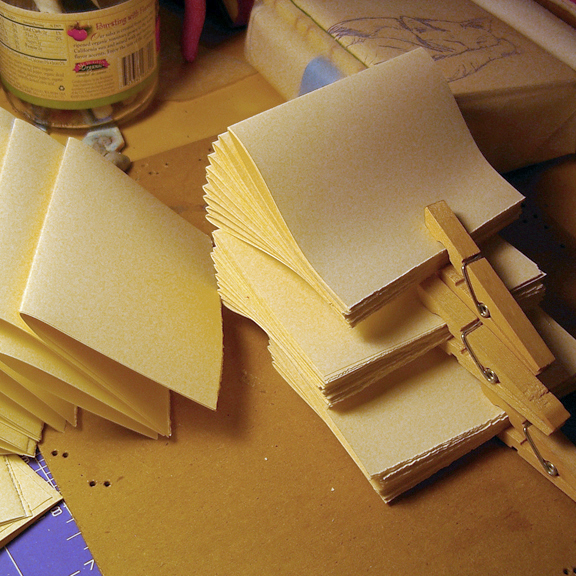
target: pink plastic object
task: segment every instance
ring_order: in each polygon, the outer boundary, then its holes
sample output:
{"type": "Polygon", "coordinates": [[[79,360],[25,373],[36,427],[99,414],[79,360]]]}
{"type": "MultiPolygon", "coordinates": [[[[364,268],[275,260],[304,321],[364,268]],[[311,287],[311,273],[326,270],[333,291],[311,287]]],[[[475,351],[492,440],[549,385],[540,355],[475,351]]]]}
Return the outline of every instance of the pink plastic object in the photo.
{"type": "MultiPolygon", "coordinates": [[[[206,17],[206,4],[211,0],[184,0],[184,13],[182,37],[181,42],[182,54],[186,61],[191,62],[196,58],[200,36],[202,32],[206,17]]],[[[250,13],[255,0],[212,0],[212,4],[208,4],[210,8],[218,8],[221,22],[232,33],[248,24],[250,13]]]]}
{"type": "Polygon", "coordinates": [[[186,61],[191,62],[195,59],[197,53],[199,40],[205,20],[206,10],[206,0],[184,0],[184,14],[181,44],[182,55],[186,61]]]}

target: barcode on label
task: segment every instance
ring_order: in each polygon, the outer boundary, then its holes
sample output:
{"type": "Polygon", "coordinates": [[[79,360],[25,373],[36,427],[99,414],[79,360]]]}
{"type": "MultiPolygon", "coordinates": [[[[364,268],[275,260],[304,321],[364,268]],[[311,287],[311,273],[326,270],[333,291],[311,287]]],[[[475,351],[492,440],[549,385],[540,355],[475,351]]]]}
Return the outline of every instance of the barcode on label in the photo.
{"type": "Polygon", "coordinates": [[[154,68],[155,62],[154,45],[154,41],[150,41],[147,45],[121,59],[120,78],[121,87],[128,86],[139,81],[146,76],[149,71],[154,68]]]}

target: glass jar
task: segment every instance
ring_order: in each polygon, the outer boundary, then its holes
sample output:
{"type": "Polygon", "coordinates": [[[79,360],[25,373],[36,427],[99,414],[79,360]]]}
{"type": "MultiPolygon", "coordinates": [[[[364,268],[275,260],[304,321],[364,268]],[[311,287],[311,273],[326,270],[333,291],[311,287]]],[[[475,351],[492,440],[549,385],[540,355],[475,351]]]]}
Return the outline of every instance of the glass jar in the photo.
{"type": "Polygon", "coordinates": [[[127,120],[146,108],[153,98],[158,84],[159,41],[158,8],[157,0],[36,0],[0,0],[0,77],[7,97],[13,108],[36,124],[47,128],[86,129],[127,120]]]}

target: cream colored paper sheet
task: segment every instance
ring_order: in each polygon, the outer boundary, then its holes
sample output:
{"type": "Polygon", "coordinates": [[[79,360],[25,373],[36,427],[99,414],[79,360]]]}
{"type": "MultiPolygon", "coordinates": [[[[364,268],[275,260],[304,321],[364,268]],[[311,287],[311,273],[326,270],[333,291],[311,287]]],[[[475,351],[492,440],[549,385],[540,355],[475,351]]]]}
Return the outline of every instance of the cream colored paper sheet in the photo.
{"type": "Polygon", "coordinates": [[[35,453],[37,442],[36,440],[31,438],[25,433],[20,430],[16,429],[12,423],[5,420],[0,420],[0,446],[6,451],[12,454],[17,454],[31,456],[35,453]]]}
{"type": "MultiPolygon", "coordinates": [[[[170,424],[168,416],[168,391],[164,389],[159,389],[158,405],[152,406],[153,412],[162,414],[161,421],[155,425],[149,414],[137,411],[129,400],[126,401],[119,397],[117,389],[108,382],[108,387],[99,385],[95,382],[83,388],[68,385],[64,382],[45,373],[41,373],[38,369],[9,357],[3,357],[3,369],[10,375],[19,382],[23,382],[26,387],[33,390],[38,379],[48,383],[49,391],[60,397],[67,398],[70,403],[134,431],[150,437],[155,438],[160,434],[170,434],[170,424]]],[[[129,387],[130,378],[127,378],[125,387],[129,387]]],[[[136,396],[137,390],[131,392],[136,396]]],[[[139,408],[144,403],[140,402],[139,408]]]]}
{"type": "MultiPolygon", "coordinates": [[[[507,416],[484,397],[476,379],[458,364],[455,359],[438,350],[433,350],[425,356],[393,373],[374,386],[352,399],[339,409],[327,409],[306,389],[295,389],[323,419],[374,485],[385,501],[389,501],[500,432],[508,425],[507,416]]],[[[555,322],[538,309],[531,317],[551,350],[563,361],[573,390],[575,371],[576,341],[555,322]]],[[[287,371],[298,369],[285,357],[279,364],[287,371]]],[[[275,361],[278,348],[270,347],[275,361]]],[[[284,376],[290,381],[296,379],[287,372],[284,376]]]]}
{"type": "Polygon", "coordinates": [[[210,240],[171,211],[94,151],[76,140],[69,140],[57,178],[20,309],[28,325],[68,358],[104,384],[102,377],[133,370],[123,387],[117,386],[114,391],[135,405],[139,402],[133,396],[136,390],[143,408],[150,409],[156,400],[158,386],[166,387],[211,408],[215,408],[219,389],[222,351],[221,312],[210,257],[210,240]]]}
{"type": "MultiPolygon", "coordinates": [[[[0,360],[6,373],[31,393],[38,395],[45,401],[50,401],[50,395],[43,394],[41,390],[56,393],[63,399],[49,405],[63,418],[74,424],[76,416],[69,399],[81,400],[78,404],[88,408],[97,407],[97,413],[149,435],[169,434],[169,401],[167,392],[156,385],[156,398],[146,406],[142,404],[142,394],[132,389],[127,401],[119,401],[116,394],[103,394],[101,386],[92,378],[68,363],[38,339],[20,317],[19,309],[38,240],[51,197],[53,188],[65,148],[47,135],[24,121],[16,119],[7,143],[0,180],[0,262],[5,272],[0,280],[2,295],[0,299],[0,360]],[[27,372],[33,372],[33,377],[27,377],[27,372]],[[92,397],[84,401],[85,394],[92,397]]],[[[112,377],[113,388],[130,389],[129,382],[125,379],[116,383],[112,377]]],[[[50,419],[58,427],[62,427],[62,421],[50,419]]]]}
{"type": "Polygon", "coordinates": [[[3,394],[0,394],[0,421],[4,422],[15,430],[24,434],[33,440],[37,441],[40,440],[44,423],[38,418],[31,413],[24,407],[15,402],[3,394]]]}
{"type": "Polygon", "coordinates": [[[551,12],[533,0],[472,0],[479,6],[515,28],[543,48],[571,67],[576,71],[576,30],[551,12]]]}
{"type": "Polygon", "coordinates": [[[18,488],[16,485],[7,461],[5,457],[0,457],[0,492],[2,496],[0,499],[0,526],[13,521],[18,520],[24,517],[26,513],[18,488]]]}
{"type": "Polygon", "coordinates": [[[25,406],[28,411],[42,421],[49,425],[56,430],[63,431],[67,421],[74,425],[76,420],[76,412],[75,407],[71,404],[62,400],[39,387],[29,386],[36,391],[34,392],[23,386],[6,373],[7,367],[3,368],[0,363],[0,392],[21,406],[25,406]],[[66,414],[66,417],[61,414],[66,414]]]}
{"type": "MultiPolygon", "coordinates": [[[[83,376],[70,369],[64,362],[47,348],[30,337],[30,331],[21,320],[18,310],[26,279],[31,263],[34,247],[50,197],[50,192],[62,155],[63,147],[45,134],[23,121],[12,117],[6,111],[2,111],[12,119],[10,125],[12,129],[6,140],[2,172],[0,176],[0,265],[3,271],[0,281],[0,352],[21,360],[68,382],[75,382],[83,376]]],[[[67,403],[55,401],[53,408],[57,413],[53,417],[46,415],[53,425],[61,428],[63,418],[69,418],[73,412],[67,403]]],[[[4,380],[0,389],[6,391],[7,384],[4,380]]],[[[44,379],[39,371],[39,384],[44,379]]]]}
{"type": "Polygon", "coordinates": [[[28,512],[25,517],[2,525],[0,527],[0,547],[5,546],[11,539],[36,520],[43,514],[58,503],[61,499],[60,494],[39,477],[30,467],[17,456],[8,456],[3,458],[7,463],[18,487],[23,501],[25,502],[28,512]]]}
{"type": "MultiPolygon", "coordinates": [[[[0,367],[3,372],[0,391],[13,401],[27,406],[34,414],[60,430],[66,421],[76,423],[75,404],[145,435],[170,434],[168,386],[214,409],[219,385],[222,345],[220,311],[209,255],[210,241],[150,196],[127,177],[75,139],[65,148],[42,132],[6,112],[0,118],[0,145],[4,154],[0,183],[0,264],[6,272],[0,280],[0,367]],[[62,287],[44,285],[46,278],[37,277],[28,282],[32,268],[56,278],[62,271],[46,272],[53,260],[48,254],[52,248],[58,256],[62,249],[56,205],[59,201],[70,242],[77,249],[75,262],[61,258],[60,262],[71,274],[61,277],[62,287]],[[97,350],[57,330],[63,315],[83,334],[90,329],[97,331],[97,350]],[[36,332],[21,318],[21,303],[26,292],[26,302],[40,302],[50,310],[47,323],[28,317],[36,332]],[[56,244],[47,248],[43,231],[48,221],[53,227],[48,234],[56,244]],[[85,291],[73,301],[68,298],[79,285],[85,291]],[[105,355],[123,344],[119,358],[105,355]],[[85,313],[91,305],[93,324],[87,325],[85,313]],[[121,328],[113,333],[100,333],[112,324],[121,328]],[[101,213],[98,221],[98,207],[103,205],[114,214],[101,213]],[[95,263],[90,279],[86,263],[95,263]],[[162,373],[161,384],[149,377],[162,373]],[[144,346],[135,345],[136,336],[143,338],[144,346]],[[75,201],[80,211],[68,210],[75,201]],[[125,321],[130,314],[142,320],[125,321]],[[41,250],[42,262],[33,260],[41,250]],[[93,223],[92,234],[88,233],[88,222],[93,223]],[[197,353],[199,343],[207,346],[197,353]],[[66,219],[74,220],[75,230],[66,219]],[[112,273],[110,263],[117,264],[112,273]]],[[[29,453],[30,445],[9,426],[3,439],[4,448],[29,453]]]]}
{"type": "MultiPolygon", "coordinates": [[[[225,303],[234,309],[254,319],[299,367],[309,385],[320,390],[328,403],[333,404],[377,381],[388,373],[430,350],[451,336],[444,321],[423,306],[414,290],[409,290],[354,327],[350,327],[304,280],[277,260],[248,244],[221,230],[214,233],[215,248],[213,253],[221,295],[225,303]]],[[[540,288],[543,275],[535,264],[510,245],[496,238],[484,251],[507,285],[516,295],[537,292],[535,285],[540,288]]]]}
{"type": "Polygon", "coordinates": [[[296,99],[231,127],[221,139],[222,171],[215,165],[209,175],[207,193],[210,219],[219,226],[237,229],[252,243],[269,252],[295,270],[354,323],[434,271],[445,260],[440,248],[430,237],[423,224],[422,211],[426,205],[444,198],[475,237],[491,234],[517,215],[521,196],[487,164],[471,138],[452,95],[434,62],[423,50],[416,50],[296,99]],[[250,228],[245,222],[232,220],[237,213],[245,213],[248,221],[259,222],[259,228],[250,228]],[[245,185],[235,195],[234,188],[240,178],[245,185]],[[218,215],[219,206],[223,207],[221,221],[218,215]]]}

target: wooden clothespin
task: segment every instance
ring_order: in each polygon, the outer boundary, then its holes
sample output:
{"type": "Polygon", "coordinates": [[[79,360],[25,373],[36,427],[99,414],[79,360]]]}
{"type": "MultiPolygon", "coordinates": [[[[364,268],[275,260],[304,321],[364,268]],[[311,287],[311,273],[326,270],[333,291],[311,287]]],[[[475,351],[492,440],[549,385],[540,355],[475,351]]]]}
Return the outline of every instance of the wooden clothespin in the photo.
{"type": "Polygon", "coordinates": [[[498,435],[503,442],[510,447],[515,449],[522,458],[530,464],[571,498],[576,501],[576,446],[559,430],[548,436],[544,435],[539,429],[533,427],[499,397],[494,395],[490,389],[483,385],[484,392],[488,398],[506,412],[509,418],[511,425],[498,435]]]}
{"type": "Polygon", "coordinates": [[[425,222],[432,235],[447,249],[450,261],[456,270],[460,271],[463,282],[450,283],[454,276],[446,274],[444,278],[471,309],[477,311],[483,323],[500,338],[508,341],[509,348],[522,357],[534,374],[538,374],[554,361],[554,357],[506,287],[446,202],[441,201],[425,208],[425,222]]]}
{"type": "Polygon", "coordinates": [[[558,399],[546,388],[521,359],[509,349],[449,287],[437,274],[422,283],[419,287],[420,298],[427,308],[444,319],[453,337],[445,345],[446,352],[453,354],[461,365],[476,376],[526,419],[547,435],[551,434],[567,420],[569,414],[558,399]]]}
{"type": "Polygon", "coordinates": [[[576,448],[558,430],[570,415],[563,405],[538,378],[544,369],[553,363],[554,357],[522,310],[457,218],[445,202],[440,202],[425,208],[425,219],[430,232],[446,247],[453,268],[449,266],[426,280],[419,287],[420,298],[427,308],[444,318],[453,337],[443,345],[445,350],[456,357],[461,364],[478,378],[487,397],[507,413],[512,427],[502,432],[502,439],[570,496],[576,499],[576,448]]]}

